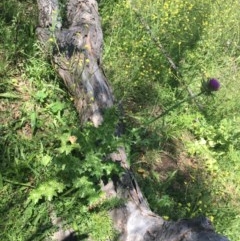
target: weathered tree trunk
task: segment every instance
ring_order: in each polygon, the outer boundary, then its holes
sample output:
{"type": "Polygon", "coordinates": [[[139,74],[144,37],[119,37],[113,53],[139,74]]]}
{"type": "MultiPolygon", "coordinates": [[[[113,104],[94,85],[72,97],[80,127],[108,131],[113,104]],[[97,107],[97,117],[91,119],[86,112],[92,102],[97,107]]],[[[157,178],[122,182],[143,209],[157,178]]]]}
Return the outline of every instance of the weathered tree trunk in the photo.
{"type": "MultiPolygon", "coordinates": [[[[59,14],[58,0],[38,0],[39,16],[39,25],[37,33],[40,40],[46,47],[52,56],[53,63],[57,72],[62,78],[69,91],[73,96],[76,108],[82,122],[91,121],[96,127],[102,124],[103,118],[103,110],[112,106],[114,102],[111,89],[103,72],[101,66],[101,58],[103,38],[96,0],[69,0],[67,6],[67,23],[64,23],[65,28],[62,28],[62,23],[59,14]]],[[[207,240],[216,241],[227,241],[228,239],[215,233],[211,224],[205,217],[181,220],[177,222],[171,222],[165,221],[159,216],[151,212],[147,202],[143,196],[139,187],[126,161],[127,157],[123,147],[119,147],[117,152],[111,154],[111,159],[120,163],[125,169],[125,174],[119,178],[117,186],[113,187],[113,183],[109,183],[103,188],[109,196],[115,195],[126,200],[125,205],[112,211],[110,215],[112,216],[115,226],[121,233],[119,240],[126,241],[146,241],[150,240],[167,241],[203,241],[207,240]]]]}
{"type": "Polygon", "coordinates": [[[97,4],[94,0],[82,1],[72,0],[68,2],[67,13],[68,29],[61,29],[61,20],[59,15],[58,0],[38,0],[39,12],[39,20],[40,26],[37,30],[39,38],[42,42],[53,46],[53,63],[58,73],[62,78],[68,89],[74,98],[76,108],[82,121],[91,120],[97,127],[102,121],[102,110],[113,105],[113,99],[111,91],[106,79],[100,66],[101,62],[101,55],[103,39],[99,17],[97,4]]]}

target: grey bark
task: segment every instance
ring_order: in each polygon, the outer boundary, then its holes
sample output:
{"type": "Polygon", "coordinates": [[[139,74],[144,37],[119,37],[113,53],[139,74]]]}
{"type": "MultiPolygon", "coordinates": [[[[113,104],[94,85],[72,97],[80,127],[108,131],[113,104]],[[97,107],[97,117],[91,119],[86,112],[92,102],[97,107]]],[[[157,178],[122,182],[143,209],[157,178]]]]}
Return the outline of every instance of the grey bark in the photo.
{"type": "Polygon", "coordinates": [[[62,24],[59,14],[58,0],[38,0],[39,16],[39,26],[37,29],[37,33],[40,40],[47,45],[52,45],[53,49],[53,62],[57,72],[62,78],[68,89],[74,98],[75,104],[80,117],[83,122],[90,120],[97,126],[101,124],[102,120],[102,113],[103,109],[113,106],[113,100],[112,93],[101,67],[101,55],[103,38],[98,11],[97,3],[93,0],[85,1],[72,0],[68,2],[67,13],[68,28],[65,29],[61,28],[62,24]]]}
{"type": "MultiPolygon", "coordinates": [[[[64,23],[65,28],[62,28],[62,21],[59,15],[59,7],[58,0],[38,0],[39,16],[39,25],[37,32],[39,39],[45,46],[50,54],[57,73],[61,76],[66,86],[73,97],[76,108],[82,122],[91,121],[96,127],[102,124],[103,118],[103,110],[114,105],[114,100],[111,89],[101,67],[101,58],[103,41],[103,37],[98,10],[98,6],[96,0],[69,0],[67,6],[67,23],[64,23]]],[[[125,170],[125,174],[115,184],[109,183],[102,188],[109,197],[114,196],[126,199],[125,203],[122,207],[112,210],[110,214],[116,228],[120,233],[119,240],[124,241],[148,241],[152,240],[159,241],[227,241],[228,239],[220,235],[216,234],[211,224],[207,218],[203,217],[188,220],[184,219],[177,222],[169,222],[152,212],[138,185],[136,180],[127,163],[127,157],[124,148],[119,147],[118,150],[110,155],[111,159],[120,163],[125,170]]]]}

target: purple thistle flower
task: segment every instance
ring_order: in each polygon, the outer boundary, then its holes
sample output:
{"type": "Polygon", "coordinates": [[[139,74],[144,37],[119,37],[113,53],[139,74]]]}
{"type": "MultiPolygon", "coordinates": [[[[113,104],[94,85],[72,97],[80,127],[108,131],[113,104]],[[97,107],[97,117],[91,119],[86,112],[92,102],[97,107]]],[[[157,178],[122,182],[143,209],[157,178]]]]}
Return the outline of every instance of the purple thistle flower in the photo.
{"type": "Polygon", "coordinates": [[[209,79],[209,80],[207,84],[207,88],[211,91],[218,91],[220,87],[220,83],[217,79],[213,78],[209,79]]]}

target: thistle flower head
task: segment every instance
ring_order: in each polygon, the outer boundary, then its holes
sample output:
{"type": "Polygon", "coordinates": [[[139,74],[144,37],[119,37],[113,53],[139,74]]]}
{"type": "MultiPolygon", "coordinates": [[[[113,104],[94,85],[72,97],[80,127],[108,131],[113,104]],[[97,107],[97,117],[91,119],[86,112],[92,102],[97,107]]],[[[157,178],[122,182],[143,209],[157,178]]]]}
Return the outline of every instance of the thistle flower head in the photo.
{"type": "Polygon", "coordinates": [[[212,78],[210,79],[209,79],[207,83],[207,87],[209,91],[218,91],[220,87],[220,83],[216,78],[212,78]]]}

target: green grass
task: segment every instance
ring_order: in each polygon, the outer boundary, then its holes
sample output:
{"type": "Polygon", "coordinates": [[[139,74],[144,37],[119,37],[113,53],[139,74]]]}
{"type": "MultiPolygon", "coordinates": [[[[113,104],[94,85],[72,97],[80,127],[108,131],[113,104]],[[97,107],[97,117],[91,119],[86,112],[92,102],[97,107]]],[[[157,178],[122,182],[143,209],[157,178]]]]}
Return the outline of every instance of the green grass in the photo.
{"type": "MultiPolygon", "coordinates": [[[[94,228],[105,220],[107,229],[103,229],[99,240],[104,240],[105,235],[114,235],[109,226],[110,221],[101,209],[89,211],[89,206],[95,204],[97,209],[100,204],[96,204],[102,195],[100,188],[100,179],[103,175],[107,176],[119,170],[113,163],[101,163],[104,155],[115,148],[116,142],[112,134],[114,130],[114,125],[108,125],[108,133],[104,124],[97,133],[93,126],[86,126],[82,131],[71,97],[59,86],[61,82],[56,76],[50,64],[43,58],[37,43],[38,48],[34,50],[35,56],[31,56],[23,63],[24,71],[20,76],[8,76],[4,81],[5,88],[1,100],[2,113],[0,120],[0,129],[1,133],[0,142],[1,169],[0,176],[1,212],[3,217],[0,222],[2,240],[42,240],[48,237],[55,230],[49,217],[51,203],[58,214],[66,220],[65,228],[74,226],[76,231],[79,235],[96,236],[96,232],[94,228]],[[107,143],[100,146],[97,145],[96,138],[105,142],[112,139],[113,145],[107,143]]],[[[107,207],[103,210],[107,212],[107,207]]]]}
{"type": "Polygon", "coordinates": [[[121,97],[125,107],[127,128],[132,137],[132,151],[131,162],[153,210],[169,219],[175,219],[203,214],[209,217],[213,222],[218,232],[224,233],[232,240],[238,240],[239,234],[236,228],[239,224],[239,211],[237,207],[240,199],[239,180],[239,137],[240,133],[239,126],[239,48],[240,26],[238,18],[239,1],[228,2],[219,0],[214,2],[210,1],[155,1],[150,4],[146,4],[142,1],[116,1],[110,5],[107,0],[101,2],[100,8],[103,19],[103,28],[105,32],[105,43],[104,62],[107,75],[115,88],[115,95],[121,97]],[[196,95],[201,91],[202,82],[212,77],[218,78],[221,83],[221,90],[209,96],[201,95],[196,101],[189,101],[182,104],[150,125],[145,127],[145,131],[133,132],[132,128],[142,127],[149,121],[160,115],[176,104],[189,96],[189,90],[196,95]],[[178,73],[172,70],[168,61],[161,51],[160,44],[178,67],[178,73]],[[152,37],[146,29],[146,25],[150,26],[152,37]]]}
{"type": "MultiPolygon", "coordinates": [[[[48,59],[47,53],[43,50],[35,37],[34,29],[37,25],[36,18],[36,12],[29,10],[37,8],[31,1],[21,3],[14,0],[1,2],[0,7],[2,14],[0,20],[1,30],[0,64],[3,68],[1,69],[0,98],[0,192],[0,211],[1,215],[0,226],[1,231],[0,240],[48,240],[56,229],[52,224],[50,218],[50,212],[52,205],[57,214],[65,220],[64,228],[73,227],[78,235],[83,238],[91,237],[103,240],[116,236],[107,213],[112,206],[117,205],[116,201],[109,201],[102,208],[105,198],[100,189],[100,179],[104,174],[107,178],[113,173],[120,170],[112,163],[101,163],[105,155],[114,149],[118,141],[113,135],[115,125],[113,121],[104,124],[98,131],[91,125],[85,127],[81,126],[71,97],[67,92],[48,59]],[[102,146],[97,145],[96,138],[102,141],[102,146]],[[107,224],[104,228],[100,227],[103,223],[107,224]]],[[[114,120],[110,111],[105,115],[114,120]]]]}
{"type": "Polygon", "coordinates": [[[114,166],[101,161],[105,154],[114,150],[119,143],[124,143],[129,153],[129,161],[150,204],[152,210],[167,219],[178,219],[203,214],[211,219],[218,232],[225,234],[232,240],[238,240],[239,235],[240,175],[240,130],[239,105],[240,85],[239,80],[240,24],[238,20],[239,1],[178,1],[154,1],[147,5],[141,0],[135,2],[106,0],[99,1],[104,33],[104,69],[115,90],[115,95],[124,105],[126,133],[121,140],[112,135],[116,121],[114,109],[107,112],[104,124],[97,130],[90,125],[81,126],[71,98],[48,61],[46,54],[41,48],[35,37],[34,30],[37,23],[34,1],[27,1],[5,0],[0,3],[1,14],[0,19],[0,194],[0,218],[1,240],[43,240],[50,236],[55,230],[49,217],[50,206],[54,205],[56,212],[66,220],[66,227],[72,226],[82,239],[90,237],[94,240],[114,239],[116,234],[106,212],[119,203],[114,200],[106,202],[98,184],[101,177],[121,171],[114,166]],[[189,98],[189,91],[197,95],[201,90],[202,81],[215,76],[221,83],[221,90],[211,95],[201,95],[194,101],[189,98]],[[178,67],[178,72],[171,69],[168,61],[162,52],[160,45],[164,48],[178,67]],[[146,25],[150,26],[152,37],[146,29],[146,25]],[[164,112],[168,113],[157,119],[164,112]]]}

